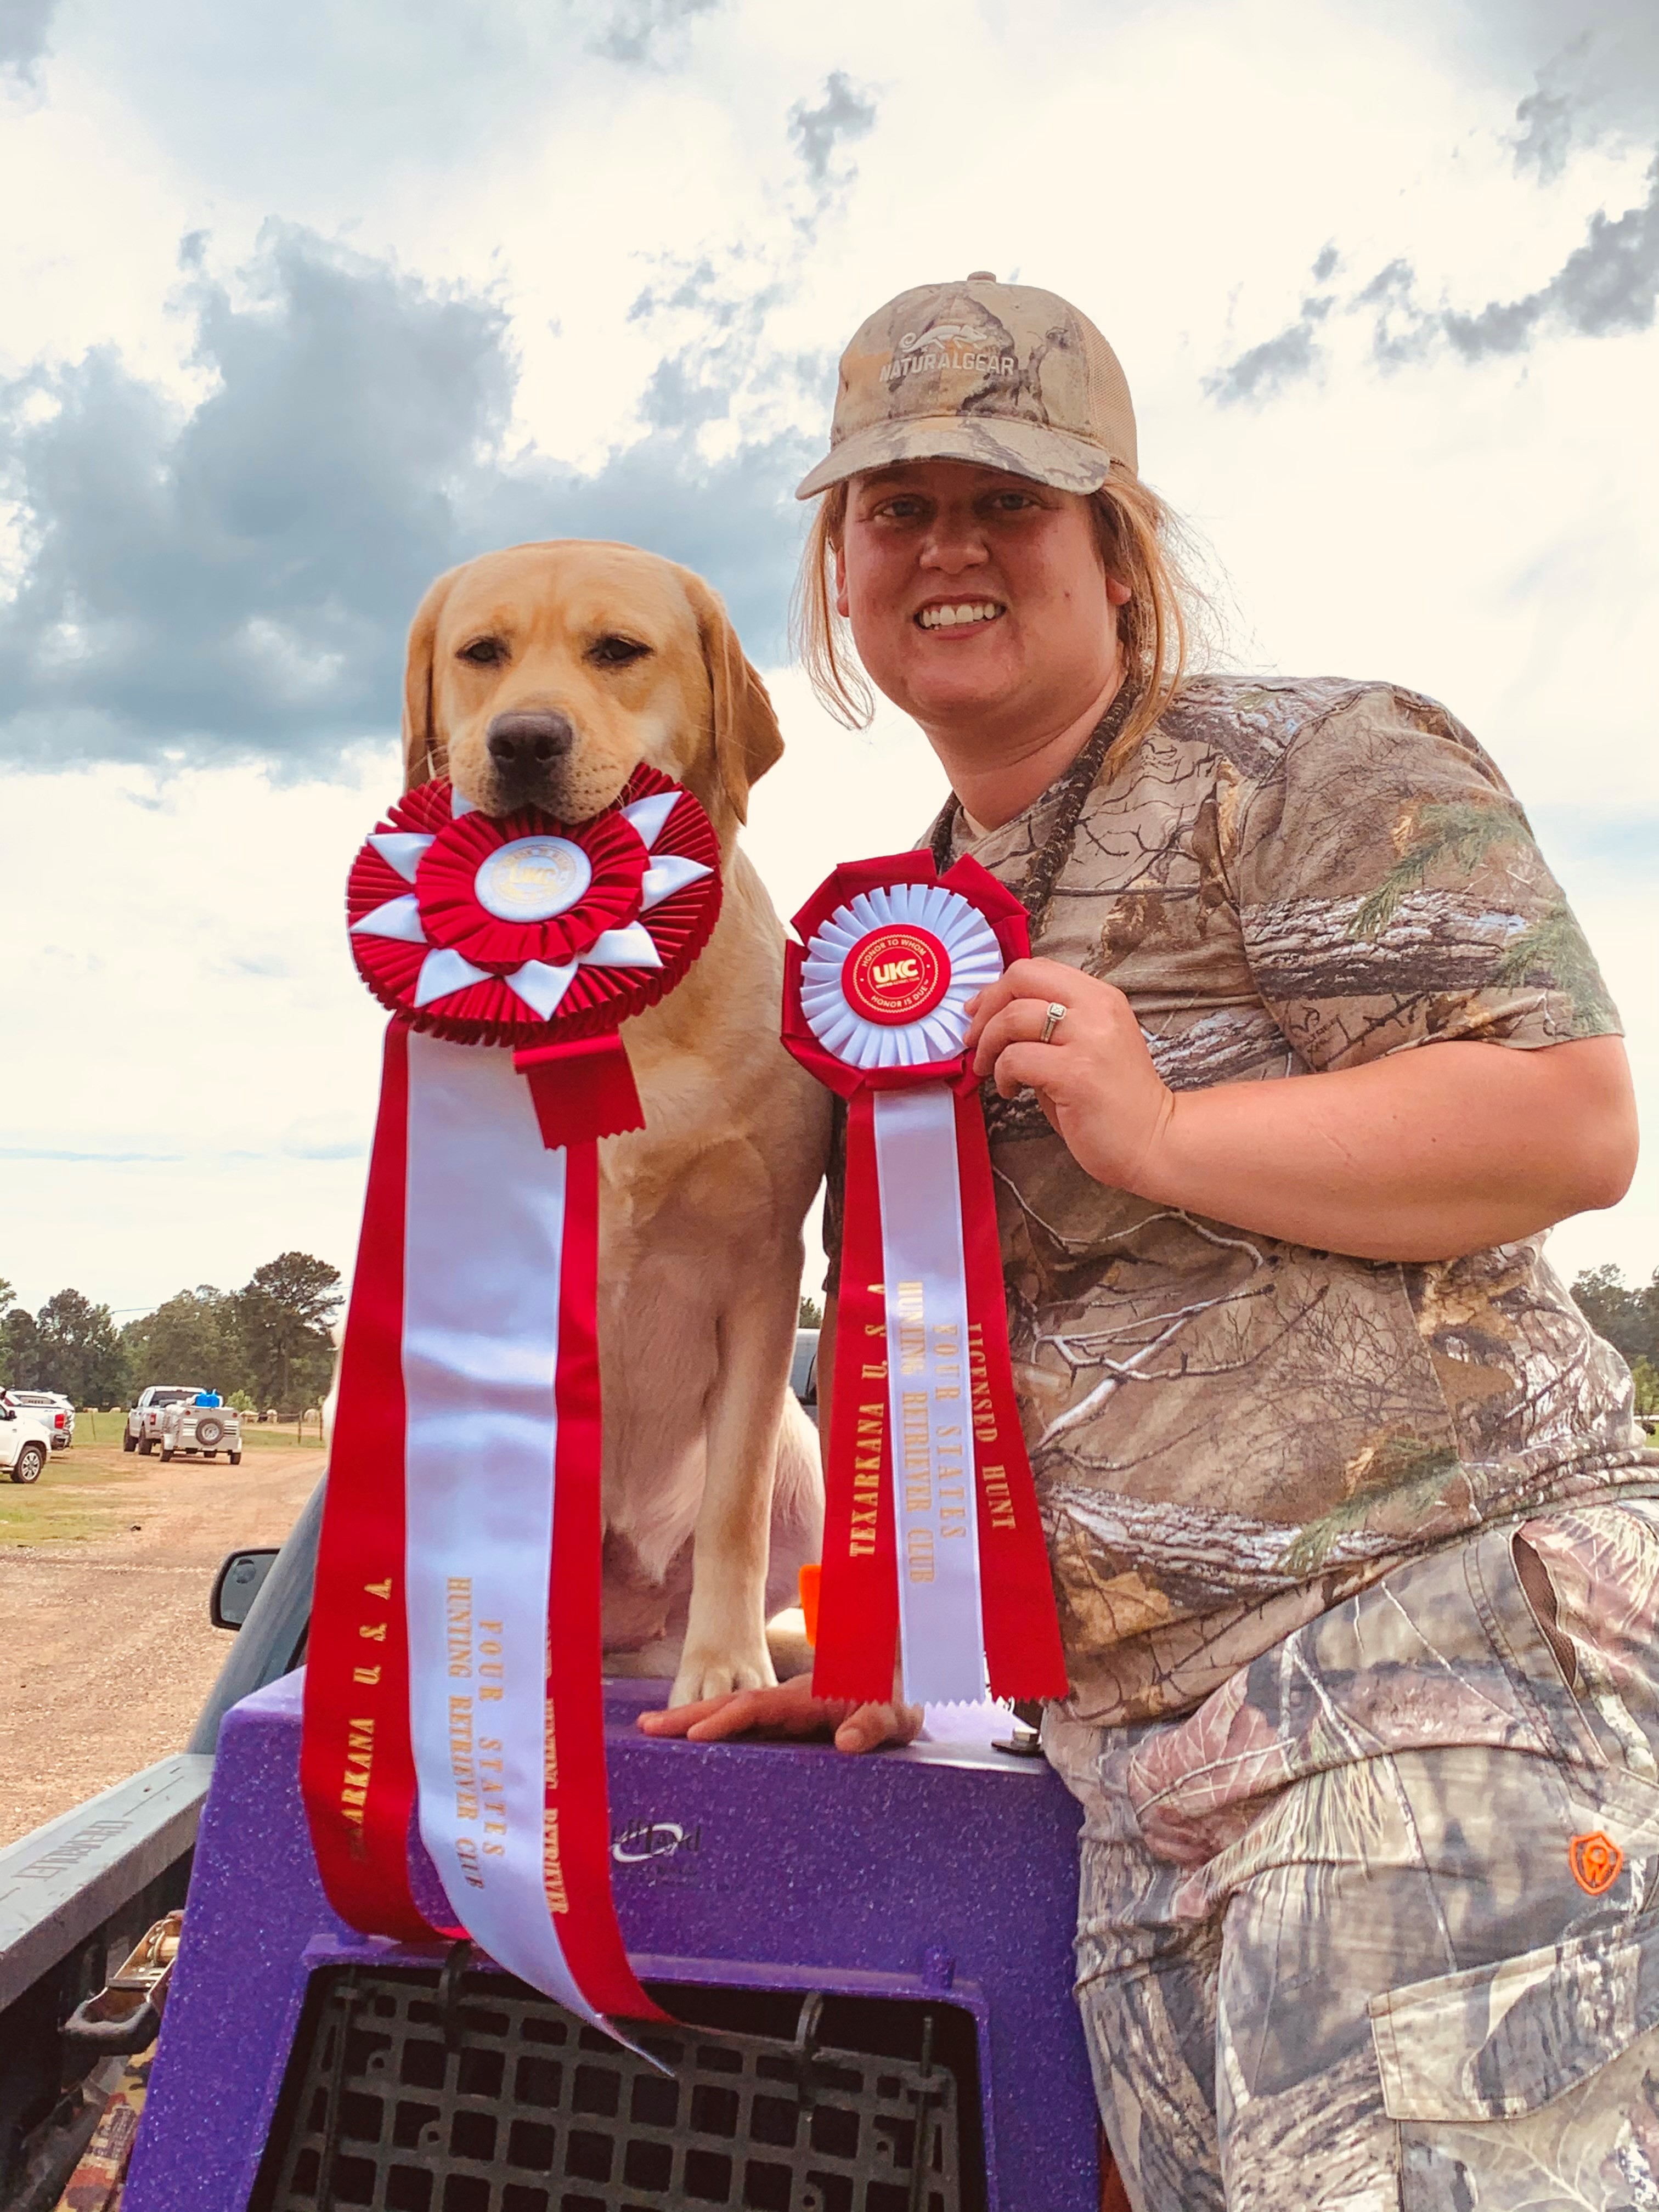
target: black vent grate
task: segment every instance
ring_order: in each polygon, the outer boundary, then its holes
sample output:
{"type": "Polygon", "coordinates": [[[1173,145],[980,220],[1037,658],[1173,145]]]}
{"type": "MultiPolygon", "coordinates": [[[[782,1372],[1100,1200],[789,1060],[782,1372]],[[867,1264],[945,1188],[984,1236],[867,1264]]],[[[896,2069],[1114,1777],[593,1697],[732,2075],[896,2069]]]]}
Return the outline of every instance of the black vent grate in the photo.
{"type": "Polygon", "coordinates": [[[253,2201],[259,2212],[695,2212],[717,2206],[751,2212],[969,2212],[983,2200],[974,2168],[978,2136],[969,2021],[955,2008],[678,1989],[663,1994],[682,2015],[701,1998],[722,2018],[794,2016],[794,2034],[751,2033],[735,2026],[642,2027],[635,2039],[672,2071],[665,2075],[518,1982],[501,1976],[343,1968],[316,1975],[253,2201]]]}

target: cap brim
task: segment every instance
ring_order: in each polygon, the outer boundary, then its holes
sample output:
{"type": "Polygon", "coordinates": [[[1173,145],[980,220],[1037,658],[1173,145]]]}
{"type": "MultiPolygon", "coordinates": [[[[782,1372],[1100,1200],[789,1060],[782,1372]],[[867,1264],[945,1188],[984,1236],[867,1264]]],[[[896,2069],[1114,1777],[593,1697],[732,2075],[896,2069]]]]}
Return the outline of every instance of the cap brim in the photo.
{"type": "Polygon", "coordinates": [[[1106,482],[1114,458],[1104,447],[1071,434],[1012,417],[953,415],[891,421],[874,425],[844,440],[798,484],[795,497],[805,501],[854,476],[902,462],[936,459],[961,460],[998,470],[1081,495],[1097,490],[1106,482]]]}

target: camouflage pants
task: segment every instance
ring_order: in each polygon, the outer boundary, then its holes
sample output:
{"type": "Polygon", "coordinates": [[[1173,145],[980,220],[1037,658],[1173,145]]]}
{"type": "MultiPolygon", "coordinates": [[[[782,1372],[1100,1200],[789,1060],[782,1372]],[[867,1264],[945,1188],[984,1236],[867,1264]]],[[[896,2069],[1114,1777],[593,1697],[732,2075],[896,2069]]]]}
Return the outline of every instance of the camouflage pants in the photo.
{"type": "Polygon", "coordinates": [[[1108,2136],[1137,2211],[1519,2212],[1522,2207],[1659,2211],[1659,1505],[1632,1503],[1553,1510],[1408,1564],[1263,1654],[1183,1720],[1103,1731],[1050,1714],[1044,1746],[1085,1806],[1077,1990],[1108,2136]]]}

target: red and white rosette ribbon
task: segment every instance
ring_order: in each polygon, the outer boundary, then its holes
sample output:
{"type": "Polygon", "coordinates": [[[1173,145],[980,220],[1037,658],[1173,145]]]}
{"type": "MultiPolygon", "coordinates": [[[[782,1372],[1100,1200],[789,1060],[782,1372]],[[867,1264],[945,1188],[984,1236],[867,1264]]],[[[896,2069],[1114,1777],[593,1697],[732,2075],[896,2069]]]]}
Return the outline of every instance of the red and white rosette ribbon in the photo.
{"type": "Polygon", "coordinates": [[[720,904],[718,843],[697,800],[654,770],[640,769],[611,808],[577,826],[526,811],[499,821],[471,809],[441,781],[406,795],[362,848],[348,883],[350,940],[363,980],[393,1013],[343,1351],[307,1660],[301,1777],[313,1844],[330,1902],[356,1929],[410,1941],[466,1935],[501,1966],[584,2017],[661,2017],[629,1967],[611,1902],[599,1638],[601,1413],[597,1344],[598,1138],[643,1123],[618,1024],[674,988],[709,939],[720,904]],[[416,1904],[409,1862],[415,1823],[437,1870],[451,1912],[430,1921],[416,1904]]]}
{"type": "Polygon", "coordinates": [[[1066,1681],[1047,1554],[1013,1391],[994,1193],[979,1091],[965,1051],[968,1000],[1028,951],[1027,916],[1017,899],[970,859],[939,876],[930,854],[915,852],[840,866],[793,919],[801,941],[787,947],[783,1041],[799,1062],[848,1102],[842,1249],[814,1690],[821,1696],[884,1701],[892,1694],[896,1644],[905,1697],[926,1704],[1064,1696],[1066,1681]]]}

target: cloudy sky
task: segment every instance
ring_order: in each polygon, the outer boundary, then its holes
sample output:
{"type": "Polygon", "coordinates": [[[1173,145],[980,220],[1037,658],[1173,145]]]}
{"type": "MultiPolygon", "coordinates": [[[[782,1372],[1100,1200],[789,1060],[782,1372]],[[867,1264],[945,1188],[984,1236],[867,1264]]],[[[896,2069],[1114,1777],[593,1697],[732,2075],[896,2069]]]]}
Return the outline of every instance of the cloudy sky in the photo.
{"type": "MultiPolygon", "coordinates": [[[[895,716],[851,738],[824,720],[787,665],[783,625],[800,524],[788,489],[822,443],[837,351],[862,315],[900,288],[984,266],[1073,296],[1114,340],[1137,396],[1143,469],[1207,543],[1233,663],[1283,672],[1389,677],[1442,697],[1477,731],[1519,790],[1625,1011],[1650,1129],[1659,1130],[1659,758],[1641,626],[1658,586],[1659,20],[1649,0],[961,0],[949,11],[852,0],[295,0],[254,9],[207,0],[0,0],[0,1268],[32,1305],[69,1282],[127,1312],[297,1245],[350,1265],[380,1019],[353,977],[338,920],[348,857],[393,793],[401,635],[425,582],[454,559],[518,538],[629,537],[708,573],[776,688],[791,750],[757,795],[750,843],[786,912],[836,859],[910,842],[939,790],[926,745],[895,716]]],[[[1659,1164],[1621,1207],[1557,1232],[1562,1264],[1659,1265],[1659,1164]]]]}

